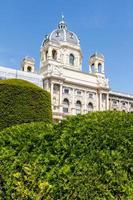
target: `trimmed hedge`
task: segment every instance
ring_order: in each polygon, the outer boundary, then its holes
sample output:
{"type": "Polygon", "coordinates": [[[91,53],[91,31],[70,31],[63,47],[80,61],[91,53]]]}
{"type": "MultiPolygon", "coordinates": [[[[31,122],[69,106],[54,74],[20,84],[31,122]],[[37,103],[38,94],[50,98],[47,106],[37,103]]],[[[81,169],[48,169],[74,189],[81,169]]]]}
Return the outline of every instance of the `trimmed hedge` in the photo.
{"type": "Polygon", "coordinates": [[[0,182],[0,196],[3,199],[18,199],[22,200],[35,199],[44,199],[48,200],[59,199],[63,200],[67,199],[72,200],[86,200],[90,199],[97,200],[112,200],[116,199],[127,200],[132,200],[133,194],[133,121],[133,115],[129,113],[119,112],[97,112],[81,116],[75,116],[67,119],[56,125],[41,123],[35,123],[19,125],[5,129],[0,134],[0,175],[1,173],[0,182]]]}
{"type": "Polygon", "coordinates": [[[28,122],[41,121],[51,122],[52,121],[51,102],[50,94],[37,86],[27,81],[15,79],[9,79],[7,80],[1,80],[0,83],[0,130],[7,127],[11,126],[15,124],[28,123],[28,122]]]}
{"type": "Polygon", "coordinates": [[[56,187],[54,193],[55,195],[53,199],[69,199],[71,200],[76,199],[89,200],[87,199],[98,200],[113,200],[117,199],[126,200],[133,200],[133,113],[115,112],[94,112],[86,115],[71,117],[65,121],[62,121],[56,128],[56,134],[60,135],[60,137],[56,143],[56,150],[59,156],[59,168],[57,172],[57,180],[56,187]]]}
{"type": "MultiPolygon", "coordinates": [[[[56,166],[56,156],[54,157],[52,152],[53,146],[53,128],[51,123],[46,124],[43,122],[33,122],[31,123],[18,125],[7,128],[0,132],[0,147],[1,145],[0,152],[0,200],[11,200],[9,199],[18,200],[25,200],[36,199],[41,200],[41,197],[48,197],[51,187],[46,176],[53,166],[56,166]]],[[[42,198],[45,199],[49,198],[42,198]]]]}

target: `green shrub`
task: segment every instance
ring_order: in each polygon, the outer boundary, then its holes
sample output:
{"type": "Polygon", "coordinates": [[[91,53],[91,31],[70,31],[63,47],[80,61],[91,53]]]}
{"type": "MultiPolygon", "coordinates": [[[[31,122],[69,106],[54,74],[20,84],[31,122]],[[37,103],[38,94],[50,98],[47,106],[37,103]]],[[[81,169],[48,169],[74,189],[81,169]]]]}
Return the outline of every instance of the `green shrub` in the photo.
{"type": "Polygon", "coordinates": [[[0,172],[1,176],[0,183],[1,192],[0,196],[4,199],[28,199],[44,199],[48,200],[59,199],[63,200],[67,199],[72,200],[86,200],[90,199],[95,200],[112,200],[116,199],[127,200],[132,200],[133,194],[133,121],[133,115],[128,113],[118,112],[97,112],[82,116],[80,115],[69,118],[56,125],[47,124],[38,122],[29,124],[18,125],[10,128],[4,129],[0,134],[0,172]]]}
{"type": "Polygon", "coordinates": [[[50,123],[46,124],[42,122],[31,123],[18,125],[3,130],[0,134],[0,167],[0,199],[10,200],[11,199],[16,200],[36,199],[40,200],[42,196],[46,199],[49,200],[49,195],[51,188],[49,181],[49,174],[53,166],[56,166],[56,154],[54,157],[53,150],[53,129],[50,123]]]}
{"type": "Polygon", "coordinates": [[[133,200],[133,115],[128,113],[118,112],[97,112],[81,116],[71,117],[68,119],[61,122],[56,128],[56,132],[60,137],[57,141],[55,145],[59,156],[60,163],[57,171],[56,170],[57,175],[56,179],[57,179],[56,185],[54,193],[55,194],[54,198],[55,200],[58,195],[58,199],[82,199],[86,200],[90,199],[95,200],[101,199],[110,200],[118,199],[125,200],[133,200]]]}
{"type": "Polygon", "coordinates": [[[15,124],[27,123],[28,122],[41,121],[52,122],[51,105],[50,94],[37,86],[27,81],[15,79],[7,79],[9,80],[4,80],[0,81],[0,130],[7,127],[11,126],[15,124]]]}

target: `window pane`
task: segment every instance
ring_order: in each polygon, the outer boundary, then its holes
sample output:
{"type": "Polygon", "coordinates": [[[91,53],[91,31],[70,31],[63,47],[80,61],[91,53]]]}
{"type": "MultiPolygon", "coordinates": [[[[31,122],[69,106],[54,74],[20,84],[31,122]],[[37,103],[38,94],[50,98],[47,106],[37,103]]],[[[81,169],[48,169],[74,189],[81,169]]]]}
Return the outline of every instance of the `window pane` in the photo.
{"type": "Polygon", "coordinates": [[[74,65],[74,55],[72,54],[70,54],[69,59],[69,64],[74,65]]]}
{"type": "Polygon", "coordinates": [[[64,89],[64,93],[67,94],[69,93],[69,89],[64,89]]]}
{"type": "Polygon", "coordinates": [[[63,111],[64,113],[68,113],[68,108],[67,107],[63,107],[63,111]]]}

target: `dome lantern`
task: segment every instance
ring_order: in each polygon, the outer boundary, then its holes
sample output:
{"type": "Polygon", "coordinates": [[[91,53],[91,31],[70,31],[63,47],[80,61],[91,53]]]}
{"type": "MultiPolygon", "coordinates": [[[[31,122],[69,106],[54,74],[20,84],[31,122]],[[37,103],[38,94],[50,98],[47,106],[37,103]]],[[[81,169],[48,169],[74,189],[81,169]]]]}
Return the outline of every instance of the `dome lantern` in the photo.
{"type": "Polygon", "coordinates": [[[62,19],[59,23],[58,25],[58,29],[63,29],[67,30],[67,25],[65,21],[64,20],[64,15],[62,13],[62,19]]]}
{"type": "Polygon", "coordinates": [[[55,43],[66,42],[70,44],[71,45],[75,45],[80,46],[80,42],[76,34],[75,33],[68,30],[67,25],[64,19],[64,17],[62,14],[62,18],[58,25],[57,29],[54,29],[48,36],[44,38],[42,45],[43,48],[47,42],[50,41],[55,43]]]}

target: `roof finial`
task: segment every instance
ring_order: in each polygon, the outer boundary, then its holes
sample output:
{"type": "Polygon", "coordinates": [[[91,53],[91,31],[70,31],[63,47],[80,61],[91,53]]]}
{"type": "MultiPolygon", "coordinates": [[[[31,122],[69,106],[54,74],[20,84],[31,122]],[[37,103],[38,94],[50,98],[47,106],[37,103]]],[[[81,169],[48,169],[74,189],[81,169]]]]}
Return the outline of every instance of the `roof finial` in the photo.
{"type": "Polygon", "coordinates": [[[63,12],[61,13],[62,21],[64,21],[64,16],[63,12]]]}
{"type": "Polygon", "coordinates": [[[62,20],[59,22],[58,27],[60,29],[65,29],[66,30],[67,29],[67,25],[64,19],[64,16],[62,12],[61,15],[62,20]]]}

